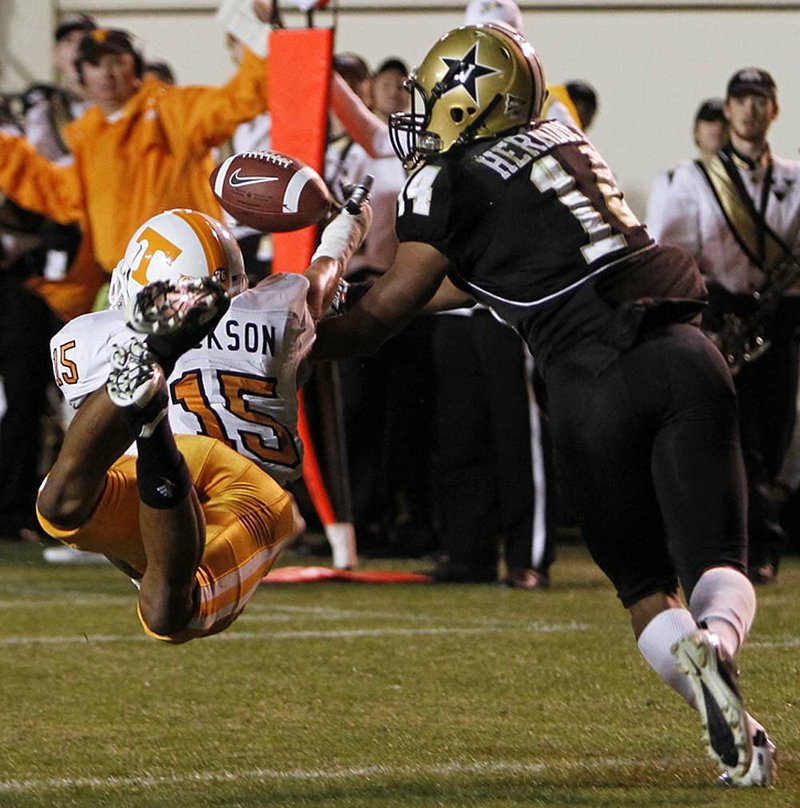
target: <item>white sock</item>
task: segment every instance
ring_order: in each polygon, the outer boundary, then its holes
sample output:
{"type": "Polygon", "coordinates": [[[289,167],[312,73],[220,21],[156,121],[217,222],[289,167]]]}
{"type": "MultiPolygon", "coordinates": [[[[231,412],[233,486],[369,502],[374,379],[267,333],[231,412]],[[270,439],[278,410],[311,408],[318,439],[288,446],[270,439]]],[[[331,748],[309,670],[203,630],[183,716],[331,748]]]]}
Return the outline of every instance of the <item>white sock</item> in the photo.
{"type": "Polygon", "coordinates": [[[638,638],[638,647],[643,657],[664,682],[671,686],[691,707],[696,708],[695,698],[687,677],[676,666],[675,659],[671,652],[672,645],[684,636],[697,630],[696,623],[689,610],[672,608],[660,613],[650,621],[638,638]]]}
{"type": "Polygon", "coordinates": [[[730,567],[716,567],[705,571],[692,592],[689,602],[690,611],[697,622],[706,624],[708,629],[719,636],[722,645],[731,657],[735,656],[747,636],[754,620],[756,609],[756,595],[752,584],[744,574],[730,567]]]}

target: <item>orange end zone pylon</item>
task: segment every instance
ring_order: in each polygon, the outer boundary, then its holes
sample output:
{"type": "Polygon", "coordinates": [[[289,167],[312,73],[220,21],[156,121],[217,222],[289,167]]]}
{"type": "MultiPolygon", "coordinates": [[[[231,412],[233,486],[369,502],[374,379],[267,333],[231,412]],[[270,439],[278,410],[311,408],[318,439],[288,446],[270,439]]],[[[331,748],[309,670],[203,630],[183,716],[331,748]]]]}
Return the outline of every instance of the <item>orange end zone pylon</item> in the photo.
{"type": "MultiPolygon", "coordinates": [[[[272,148],[300,159],[322,175],[325,155],[333,46],[333,30],[325,28],[291,30],[279,29],[271,32],[269,45],[268,100],[272,121],[272,148]]],[[[324,483],[309,429],[301,396],[299,403],[298,433],[305,446],[304,481],[333,551],[334,567],[349,568],[357,564],[353,524],[338,519],[324,483]]],[[[303,272],[309,264],[317,243],[317,227],[312,226],[297,231],[273,234],[273,272],[303,272]]]]}
{"type": "MultiPolygon", "coordinates": [[[[270,36],[268,85],[269,107],[272,120],[272,148],[298,158],[322,174],[325,155],[332,61],[333,33],[331,29],[273,30],[270,36]]],[[[274,259],[273,272],[304,272],[316,247],[317,235],[316,225],[296,231],[273,234],[274,259]]]]}

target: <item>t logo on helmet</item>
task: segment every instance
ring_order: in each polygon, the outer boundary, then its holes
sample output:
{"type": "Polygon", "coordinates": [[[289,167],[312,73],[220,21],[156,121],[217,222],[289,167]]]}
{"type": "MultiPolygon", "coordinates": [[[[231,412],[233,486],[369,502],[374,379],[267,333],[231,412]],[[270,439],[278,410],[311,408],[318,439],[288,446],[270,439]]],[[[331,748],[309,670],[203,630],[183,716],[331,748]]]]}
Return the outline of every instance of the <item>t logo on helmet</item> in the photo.
{"type": "Polygon", "coordinates": [[[141,245],[146,244],[142,257],[132,275],[133,279],[145,287],[150,282],[147,275],[147,271],[156,253],[161,252],[165,255],[170,263],[178,258],[182,252],[181,248],[150,227],[146,227],[141,233],[138,240],[141,245]]]}

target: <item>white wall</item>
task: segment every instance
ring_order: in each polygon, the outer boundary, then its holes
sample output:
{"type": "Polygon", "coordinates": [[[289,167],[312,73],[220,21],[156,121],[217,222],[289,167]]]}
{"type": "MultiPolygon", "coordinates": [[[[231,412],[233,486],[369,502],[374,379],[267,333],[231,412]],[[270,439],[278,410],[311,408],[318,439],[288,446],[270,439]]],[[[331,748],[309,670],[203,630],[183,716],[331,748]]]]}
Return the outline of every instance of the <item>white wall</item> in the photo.
{"type": "MultiPolygon", "coordinates": [[[[527,34],[541,54],[549,80],[555,83],[575,78],[589,79],[600,93],[600,113],[590,135],[616,172],[635,211],[642,215],[651,178],[656,172],[693,153],[690,130],[694,113],[702,98],[723,94],[728,77],[741,66],[756,65],[770,70],[777,81],[782,112],[770,138],[776,154],[796,158],[800,144],[800,82],[797,75],[797,51],[800,40],[800,3],[782,0],[718,3],[682,2],[678,5],[647,0],[631,3],[564,0],[560,3],[541,1],[522,4],[527,34]]],[[[94,13],[102,24],[126,28],[137,34],[146,56],[165,58],[173,64],[182,83],[217,83],[230,75],[231,66],[213,16],[216,3],[205,0],[0,0],[0,57],[6,68],[2,83],[4,89],[18,89],[28,80],[13,64],[24,66],[31,77],[43,77],[49,74],[49,32],[58,13],[83,9],[94,13]]],[[[438,35],[461,22],[461,0],[425,3],[420,0],[341,0],[336,49],[358,51],[374,65],[388,55],[397,55],[412,63],[419,60],[438,35]]],[[[287,25],[301,25],[301,15],[286,13],[287,25]]],[[[318,24],[330,24],[331,15],[318,14],[318,24]]]]}

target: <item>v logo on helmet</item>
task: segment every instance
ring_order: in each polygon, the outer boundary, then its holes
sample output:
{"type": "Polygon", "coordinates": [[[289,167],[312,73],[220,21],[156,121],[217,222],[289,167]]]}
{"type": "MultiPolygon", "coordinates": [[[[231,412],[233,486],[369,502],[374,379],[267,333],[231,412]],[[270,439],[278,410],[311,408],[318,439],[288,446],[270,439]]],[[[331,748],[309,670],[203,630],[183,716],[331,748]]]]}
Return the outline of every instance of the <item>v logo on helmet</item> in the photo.
{"type": "Polygon", "coordinates": [[[278,177],[257,176],[245,177],[241,177],[240,174],[241,169],[237,168],[230,176],[228,179],[229,185],[233,187],[239,187],[263,183],[278,181],[278,177]]]}
{"type": "Polygon", "coordinates": [[[477,80],[482,77],[499,73],[499,70],[477,62],[477,43],[472,46],[467,54],[459,59],[444,57],[440,57],[447,66],[449,72],[455,68],[460,68],[451,78],[451,86],[445,89],[443,94],[458,87],[463,87],[475,102],[479,103],[477,87],[477,80]]]}

